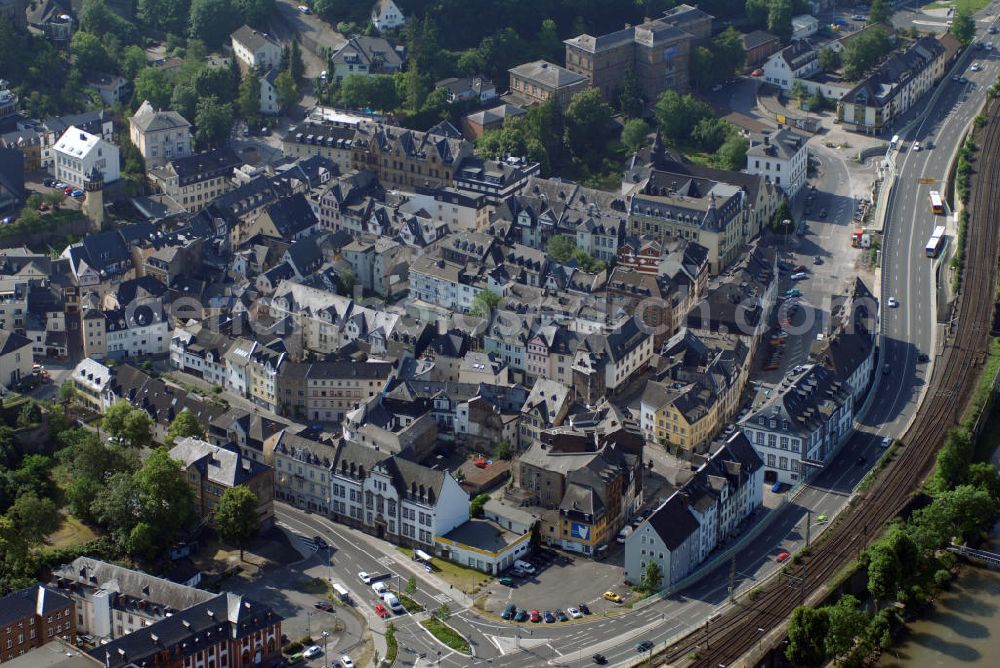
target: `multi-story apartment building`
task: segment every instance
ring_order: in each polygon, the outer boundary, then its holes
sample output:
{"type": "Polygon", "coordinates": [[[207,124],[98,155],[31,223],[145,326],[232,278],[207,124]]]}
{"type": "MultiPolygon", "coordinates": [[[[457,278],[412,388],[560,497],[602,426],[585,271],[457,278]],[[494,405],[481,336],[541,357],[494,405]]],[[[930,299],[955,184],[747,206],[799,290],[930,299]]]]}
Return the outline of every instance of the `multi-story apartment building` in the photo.
{"type": "Polygon", "coordinates": [[[892,55],[838,101],[838,118],[849,129],[865,132],[876,133],[893,124],[898,117],[905,113],[941,79],[961,48],[955,36],[947,32],[940,37],[924,36],[912,43],[905,52],[892,55]]]}
{"type": "Polygon", "coordinates": [[[200,326],[175,327],[170,339],[169,349],[171,366],[175,368],[200,377],[210,384],[226,387],[227,371],[225,355],[234,342],[225,335],[200,326]]]}
{"type": "Polygon", "coordinates": [[[104,311],[106,356],[115,359],[140,359],[151,356],[161,356],[169,354],[170,340],[170,331],[161,299],[150,299],[139,303],[130,304],[126,308],[104,311]]]}
{"type": "Polygon", "coordinates": [[[772,393],[771,397],[740,422],[740,427],[765,462],[765,481],[793,484],[808,479],[833,458],[853,431],[853,403],[850,388],[826,368],[811,364],[796,372],[791,372],[772,393]]]}
{"type": "Polygon", "coordinates": [[[434,130],[422,132],[375,123],[363,122],[358,125],[351,146],[351,167],[359,171],[366,170],[374,172],[382,186],[415,188],[454,185],[455,171],[465,158],[473,154],[474,148],[471,142],[458,138],[457,130],[447,136],[434,130]]]}
{"type": "Polygon", "coordinates": [[[282,46],[279,42],[266,33],[260,32],[244,25],[231,34],[231,44],[234,54],[243,69],[250,69],[264,72],[272,68],[278,69],[281,60],[282,46]]]}
{"type": "MultiPolygon", "coordinates": [[[[651,103],[664,91],[669,89],[685,91],[689,88],[689,65],[693,36],[664,17],[597,37],[585,34],[566,40],[566,68],[583,77],[607,99],[614,99],[620,91],[625,78],[630,71],[636,76],[645,99],[651,103]]],[[[706,15],[710,25],[711,17],[706,15]]]]}
{"type": "Polygon", "coordinates": [[[508,70],[510,77],[510,89],[513,95],[523,99],[525,105],[540,104],[551,101],[563,109],[567,108],[574,95],[590,87],[587,78],[575,72],[544,60],[538,60],[519,65],[508,70]]]}
{"type": "Polygon", "coordinates": [[[345,440],[339,445],[332,473],[333,519],[399,544],[433,549],[435,536],[443,535],[468,520],[469,496],[448,472],[432,469],[397,456],[345,440]]]}
{"type": "Polygon", "coordinates": [[[790,89],[797,79],[805,79],[820,71],[818,59],[818,51],[808,42],[800,39],[769,57],[763,68],[765,81],[786,91],[790,89]]]}
{"type": "Polygon", "coordinates": [[[280,413],[315,423],[329,423],[340,422],[346,415],[379,393],[392,373],[393,367],[392,363],[372,361],[364,362],[329,361],[325,362],[285,362],[281,367],[277,382],[280,413]]]}
{"type": "Polygon", "coordinates": [[[76,632],[91,635],[100,642],[125,636],[215,597],[214,593],[88,557],[81,556],[52,570],[51,586],[75,602],[76,632]]]}
{"type": "Polygon", "coordinates": [[[653,337],[643,330],[641,322],[634,316],[615,324],[609,333],[596,333],[586,336],[576,351],[573,363],[574,388],[577,398],[592,406],[608,394],[617,392],[645,369],[653,354],[653,337]]]}
{"type": "Polygon", "coordinates": [[[333,67],[332,78],[338,85],[348,75],[367,76],[382,74],[393,74],[401,69],[403,60],[399,52],[385,38],[357,35],[351,37],[329,57],[333,67]]]}
{"type": "Polygon", "coordinates": [[[747,152],[747,161],[746,172],[750,174],[761,175],[783,191],[788,198],[793,198],[805,187],[808,164],[808,149],[806,143],[806,138],[785,128],[759,135],[751,135],[751,145],[747,152]]]}
{"type": "Polygon", "coordinates": [[[244,458],[237,448],[217,446],[194,437],[177,438],[169,456],[181,462],[184,474],[194,493],[195,508],[201,520],[210,523],[222,494],[228,489],[238,486],[244,486],[250,489],[258,499],[258,518],[261,529],[268,529],[274,522],[273,498],[274,494],[274,480],[273,469],[263,463],[244,458]]]}
{"type": "Polygon", "coordinates": [[[561,425],[568,414],[573,397],[572,388],[549,379],[540,378],[532,385],[530,393],[521,409],[521,415],[519,423],[518,443],[521,448],[528,448],[538,437],[542,430],[561,425]]]}
{"type": "Polygon", "coordinates": [[[171,615],[157,622],[90,650],[89,656],[107,668],[129,668],[133,666],[154,665],[170,668],[196,668],[214,666],[218,668],[248,668],[252,666],[272,665],[281,658],[281,616],[269,607],[237,594],[220,593],[208,600],[171,615]]]}
{"type": "Polygon", "coordinates": [[[148,177],[157,190],[171,197],[178,205],[191,212],[199,211],[222,194],[234,189],[233,178],[234,171],[242,162],[230,148],[223,147],[192,155],[167,160],[163,166],[149,170],[148,177]]]}
{"type": "Polygon", "coordinates": [[[640,584],[649,562],[657,563],[663,575],[662,587],[669,587],[682,580],[707,558],[715,548],[732,536],[737,530],[762,504],[764,463],[743,435],[739,431],[728,438],[723,446],[695,468],[687,481],[662,504],[627,538],[625,546],[625,582],[640,584]]]}
{"type": "Polygon", "coordinates": [[[351,170],[351,148],[355,132],[354,127],[327,122],[308,120],[290,128],[282,140],[282,149],[286,156],[301,158],[315,155],[327,158],[339,167],[341,175],[351,170]]]}
{"type": "Polygon", "coordinates": [[[191,155],[193,150],[190,129],[191,125],[185,118],[175,111],[170,110],[166,111],[155,109],[147,99],[129,120],[131,141],[143,156],[147,170],[163,166],[167,161],[191,155]]]}
{"type": "Polygon", "coordinates": [[[53,640],[59,638],[71,644],[76,643],[77,621],[73,599],[49,587],[35,585],[8,594],[0,599],[0,663],[12,659],[53,640]]]}
{"type": "Polygon", "coordinates": [[[270,436],[264,443],[264,457],[274,470],[275,498],[289,503],[299,508],[327,515],[331,515],[332,472],[337,452],[337,442],[321,442],[298,435],[286,428],[270,436]]]}
{"type": "MultiPolygon", "coordinates": [[[[246,373],[247,390],[250,400],[259,406],[276,413],[279,411],[277,380],[280,368],[286,359],[287,353],[269,346],[255,345],[247,356],[246,373]]],[[[233,369],[238,374],[240,365],[234,364],[233,369]]]]}
{"type": "Polygon", "coordinates": [[[117,146],[99,136],[72,126],[62,134],[53,147],[54,171],[55,178],[79,189],[83,189],[85,185],[95,174],[99,174],[105,184],[116,181],[120,178],[119,151],[117,146]]]}

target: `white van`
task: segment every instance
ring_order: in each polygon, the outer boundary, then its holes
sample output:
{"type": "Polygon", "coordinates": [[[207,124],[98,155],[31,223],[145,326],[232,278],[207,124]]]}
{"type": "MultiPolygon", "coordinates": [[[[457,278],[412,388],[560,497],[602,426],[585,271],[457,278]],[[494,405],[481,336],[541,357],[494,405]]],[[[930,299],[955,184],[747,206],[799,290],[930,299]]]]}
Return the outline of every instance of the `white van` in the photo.
{"type": "Polygon", "coordinates": [[[405,611],[397,596],[391,592],[388,591],[382,594],[382,600],[394,613],[401,614],[405,611]]]}
{"type": "Polygon", "coordinates": [[[890,146],[892,149],[896,149],[898,147],[900,139],[899,135],[894,135],[891,140],[890,142],[890,146]]]}
{"type": "Polygon", "coordinates": [[[335,582],[332,583],[332,587],[338,597],[342,602],[346,603],[350,603],[350,595],[347,589],[340,583],[335,582]]]}
{"type": "Polygon", "coordinates": [[[379,581],[372,584],[371,586],[377,595],[381,596],[385,593],[388,592],[388,588],[384,582],[379,581]]]}
{"type": "Polygon", "coordinates": [[[633,528],[630,526],[625,526],[618,534],[616,538],[617,543],[624,544],[628,538],[633,532],[633,528]]]}
{"type": "Polygon", "coordinates": [[[528,574],[533,574],[537,571],[534,565],[529,562],[519,559],[514,562],[513,568],[517,571],[528,574]]]}

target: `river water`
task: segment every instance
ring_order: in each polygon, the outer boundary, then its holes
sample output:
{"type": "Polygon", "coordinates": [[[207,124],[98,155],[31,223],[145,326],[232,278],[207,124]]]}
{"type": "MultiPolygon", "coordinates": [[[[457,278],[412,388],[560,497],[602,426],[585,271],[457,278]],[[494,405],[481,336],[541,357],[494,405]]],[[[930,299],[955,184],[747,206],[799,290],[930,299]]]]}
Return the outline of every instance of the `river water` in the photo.
{"type": "MultiPolygon", "coordinates": [[[[960,577],[949,589],[940,593],[931,612],[912,624],[902,643],[884,653],[878,667],[883,668],[946,668],[993,667],[1000,666],[1000,572],[965,566],[960,577]]],[[[984,550],[1000,552],[1000,523],[994,526],[992,544],[982,546],[984,550]]]]}

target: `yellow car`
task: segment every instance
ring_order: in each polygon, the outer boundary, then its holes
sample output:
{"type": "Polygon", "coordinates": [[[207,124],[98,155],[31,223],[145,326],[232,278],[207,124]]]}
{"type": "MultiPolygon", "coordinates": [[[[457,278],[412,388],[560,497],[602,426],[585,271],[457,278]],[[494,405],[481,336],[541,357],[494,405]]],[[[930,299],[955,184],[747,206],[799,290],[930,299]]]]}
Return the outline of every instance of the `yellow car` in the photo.
{"type": "Polygon", "coordinates": [[[609,590],[604,593],[603,596],[606,600],[617,603],[619,603],[623,600],[621,596],[614,592],[609,590]]]}

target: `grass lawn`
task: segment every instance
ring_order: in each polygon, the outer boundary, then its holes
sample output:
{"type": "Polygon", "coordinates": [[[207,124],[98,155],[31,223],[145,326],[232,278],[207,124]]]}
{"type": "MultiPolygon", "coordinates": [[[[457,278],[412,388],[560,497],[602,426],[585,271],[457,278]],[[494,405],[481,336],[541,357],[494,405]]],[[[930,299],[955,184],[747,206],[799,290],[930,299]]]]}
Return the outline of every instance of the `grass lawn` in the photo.
{"type": "Polygon", "coordinates": [[[958,0],[957,2],[943,1],[936,1],[925,5],[921,8],[925,10],[940,9],[946,9],[951,7],[955,7],[955,9],[966,8],[975,13],[979,11],[989,4],[990,0],[958,0]]]}
{"type": "Polygon", "coordinates": [[[71,514],[67,514],[64,518],[63,522],[56,532],[47,537],[47,543],[57,549],[63,549],[83,544],[91,541],[96,538],[96,534],[89,528],[71,514]]]}
{"type": "MultiPolygon", "coordinates": [[[[473,594],[477,589],[490,581],[490,576],[480,571],[449,561],[433,556],[431,562],[435,573],[447,582],[467,594],[473,594]]],[[[399,551],[412,558],[413,550],[409,548],[399,547],[399,551]]]]}
{"type": "Polygon", "coordinates": [[[453,628],[436,618],[430,618],[419,623],[428,629],[435,637],[450,648],[458,652],[465,654],[471,654],[471,649],[467,640],[453,628]]]}
{"type": "Polygon", "coordinates": [[[402,606],[410,613],[418,613],[424,611],[425,608],[409,596],[403,593],[399,593],[398,597],[402,606]]]}

